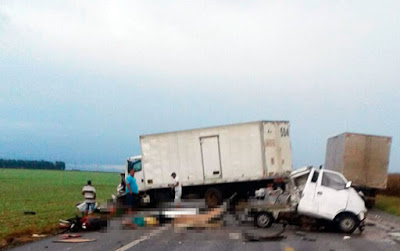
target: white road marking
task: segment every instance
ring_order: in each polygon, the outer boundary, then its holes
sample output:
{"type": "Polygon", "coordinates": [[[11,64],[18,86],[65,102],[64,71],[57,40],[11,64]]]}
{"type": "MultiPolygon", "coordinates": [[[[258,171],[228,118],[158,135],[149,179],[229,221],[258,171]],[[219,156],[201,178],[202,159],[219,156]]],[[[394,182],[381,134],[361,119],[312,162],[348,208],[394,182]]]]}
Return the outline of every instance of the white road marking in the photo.
{"type": "Polygon", "coordinates": [[[145,235],[136,240],[135,240],[116,250],[114,251],[125,251],[146,240],[157,235],[166,230],[172,226],[169,224],[154,230],[148,234],[145,235]]]}

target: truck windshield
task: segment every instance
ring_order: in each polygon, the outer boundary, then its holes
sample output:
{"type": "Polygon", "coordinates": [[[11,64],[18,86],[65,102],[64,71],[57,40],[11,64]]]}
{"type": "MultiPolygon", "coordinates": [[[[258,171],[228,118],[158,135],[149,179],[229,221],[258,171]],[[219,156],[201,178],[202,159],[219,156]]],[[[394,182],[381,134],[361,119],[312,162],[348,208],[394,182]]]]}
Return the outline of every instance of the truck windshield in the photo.
{"type": "Polygon", "coordinates": [[[129,169],[133,168],[135,172],[141,171],[142,169],[141,160],[139,159],[140,160],[128,161],[128,169],[129,169]]]}

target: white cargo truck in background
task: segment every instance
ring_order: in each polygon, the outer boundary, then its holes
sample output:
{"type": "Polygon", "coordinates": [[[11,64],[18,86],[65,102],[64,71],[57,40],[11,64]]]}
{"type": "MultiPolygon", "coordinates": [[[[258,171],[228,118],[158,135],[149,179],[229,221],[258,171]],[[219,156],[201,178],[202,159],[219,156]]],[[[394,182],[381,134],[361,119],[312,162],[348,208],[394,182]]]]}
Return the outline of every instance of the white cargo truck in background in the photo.
{"type": "Polygon", "coordinates": [[[391,143],[391,137],[379,136],[351,133],[344,133],[328,139],[325,162],[325,168],[331,170],[341,172],[347,179],[352,181],[352,185],[358,190],[362,191],[365,195],[367,207],[372,207],[375,202],[375,197],[377,190],[386,189],[389,159],[391,143]]]}
{"type": "Polygon", "coordinates": [[[137,169],[135,176],[144,202],[156,203],[160,201],[167,200],[170,196],[171,190],[167,185],[172,183],[171,173],[176,172],[183,187],[183,197],[205,197],[207,205],[214,206],[220,203],[224,199],[236,192],[239,196],[246,197],[259,188],[266,187],[268,183],[283,181],[283,177],[288,175],[292,170],[292,160],[288,121],[258,121],[253,122],[189,130],[140,136],[141,156],[128,158],[127,167],[137,169]]]}

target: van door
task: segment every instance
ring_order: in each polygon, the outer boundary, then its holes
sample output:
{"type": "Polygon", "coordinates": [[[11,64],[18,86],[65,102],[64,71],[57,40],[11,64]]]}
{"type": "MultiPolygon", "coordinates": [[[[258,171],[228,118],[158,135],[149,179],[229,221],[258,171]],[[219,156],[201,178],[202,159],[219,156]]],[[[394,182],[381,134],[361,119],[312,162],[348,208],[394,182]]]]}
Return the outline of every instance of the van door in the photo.
{"type": "Polygon", "coordinates": [[[349,190],[345,188],[347,181],[344,176],[339,173],[327,170],[321,170],[322,176],[318,181],[315,198],[316,203],[318,206],[318,216],[328,219],[333,220],[338,213],[346,208],[349,194],[349,190]]]}
{"type": "Polygon", "coordinates": [[[296,185],[299,189],[301,193],[301,198],[298,207],[299,214],[300,213],[308,215],[316,215],[318,212],[318,207],[316,203],[315,202],[315,197],[317,185],[319,174],[320,171],[315,169],[311,169],[311,172],[306,176],[302,179],[306,179],[307,180],[302,182],[304,182],[303,188],[300,187],[302,186],[297,185],[299,177],[296,179],[294,179],[296,185]]]}
{"type": "Polygon", "coordinates": [[[221,167],[220,152],[219,141],[219,137],[217,136],[211,136],[209,137],[201,137],[200,139],[202,159],[204,180],[205,179],[213,179],[222,177],[221,167]]]}

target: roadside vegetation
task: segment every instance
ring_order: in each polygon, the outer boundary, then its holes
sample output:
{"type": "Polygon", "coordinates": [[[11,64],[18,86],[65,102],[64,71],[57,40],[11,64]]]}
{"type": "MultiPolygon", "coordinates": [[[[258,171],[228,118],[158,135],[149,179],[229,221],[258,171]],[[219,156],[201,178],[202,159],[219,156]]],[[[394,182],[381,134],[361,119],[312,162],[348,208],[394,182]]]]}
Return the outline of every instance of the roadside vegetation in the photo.
{"type": "Polygon", "coordinates": [[[389,174],[388,177],[387,189],[383,191],[382,190],[376,199],[376,208],[380,209],[381,210],[395,215],[400,216],[400,174],[389,174]]]}
{"type": "Polygon", "coordinates": [[[82,201],[81,189],[85,185],[87,180],[91,180],[93,185],[97,191],[97,202],[104,202],[112,196],[120,180],[119,173],[84,172],[70,171],[42,170],[12,169],[0,169],[0,248],[12,239],[21,235],[46,232],[50,232],[56,228],[59,220],[74,217],[77,212],[75,204],[82,201]],[[25,215],[23,211],[32,211],[36,213],[35,215],[25,215]]]}
{"type": "Polygon", "coordinates": [[[53,163],[53,162],[41,160],[40,161],[34,160],[25,160],[5,159],[0,159],[0,168],[24,169],[42,169],[49,170],[65,170],[65,163],[61,161],[57,161],[53,163]]]}
{"type": "Polygon", "coordinates": [[[385,195],[394,196],[400,197],[400,174],[398,173],[394,173],[396,174],[389,174],[388,177],[387,185],[387,189],[381,192],[381,194],[385,195]]]}
{"type": "Polygon", "coordinates": [[[376,208],[391,214],[393,214],[397,216],[400,216],[400,197],[390,196],[382,195],[378,195],[376,199],[376,204],[375,206],[376,208]]]}

